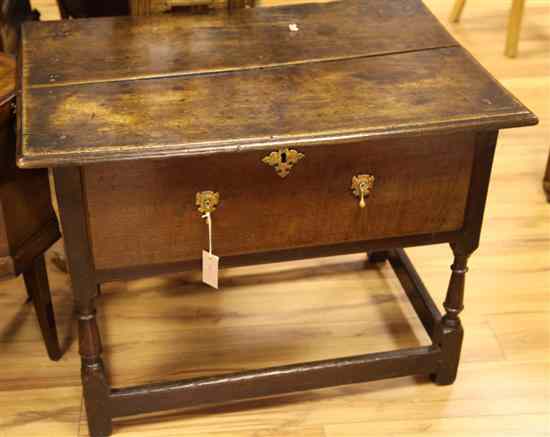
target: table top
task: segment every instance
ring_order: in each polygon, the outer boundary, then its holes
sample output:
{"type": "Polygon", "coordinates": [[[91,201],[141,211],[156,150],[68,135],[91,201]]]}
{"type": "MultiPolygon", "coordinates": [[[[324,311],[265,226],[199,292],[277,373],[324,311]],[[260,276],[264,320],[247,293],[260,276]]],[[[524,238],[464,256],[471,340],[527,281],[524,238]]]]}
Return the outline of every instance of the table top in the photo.
{"type": "Polygon", "coordinates": [[[537,123],[536,117],[496,82],[443,28],[419,0],[350,0],[338,2],[240,10],[232,12],[193,16],[124,17],[24,23],[22,34],[22,62],[18,110],[19,135],[18,164],[23,167],[73,165],[120,160],[194,155],[271,148],[281,145],[347,144],[361,139],[447,131],[497,129],[537,123]],[[295,23],[297,31],[289,29],[295,23]]]}

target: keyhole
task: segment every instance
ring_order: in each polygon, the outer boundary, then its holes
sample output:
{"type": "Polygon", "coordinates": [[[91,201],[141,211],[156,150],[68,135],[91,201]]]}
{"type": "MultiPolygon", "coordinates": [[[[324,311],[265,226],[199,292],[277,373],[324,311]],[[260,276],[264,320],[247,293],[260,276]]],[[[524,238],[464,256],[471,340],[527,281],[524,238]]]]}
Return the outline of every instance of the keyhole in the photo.
{"type": "Polygon", "coordinates": [[[281,161],[282,163],[286,163],[287,161],[287,156],[286,152],[282,152],[280,155],[281,161]]]}

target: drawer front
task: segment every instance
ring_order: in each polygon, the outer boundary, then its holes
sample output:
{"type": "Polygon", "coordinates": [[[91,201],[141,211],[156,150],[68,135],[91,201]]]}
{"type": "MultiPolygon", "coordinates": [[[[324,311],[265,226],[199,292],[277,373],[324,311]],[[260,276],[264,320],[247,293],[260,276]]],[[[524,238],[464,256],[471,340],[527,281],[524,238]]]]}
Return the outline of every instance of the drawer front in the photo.
{"type": "Polygon", "coordinates": [[[220,203],[212,215],[214,252],[221,256],[282,249],[451,231],[462,228],[473,160],[474,134],[455,134],[445,136],[401,139],[312,147],[293,147],[304,154],[284,179],[272,167],[261,161],[270,151],[259,151],[163,160],[131,161],[85,167],[84,176],[89,213],[89,229],[96,268],[103,269],[175,262],[200,258],[202,249],[208,246],[207,227],[195,204],[196,192],[212,190],[220,194],[220,203]],[[362,209],[351,189],[352,176],[369,173],[375,177],[374,186],[362,209]]]}

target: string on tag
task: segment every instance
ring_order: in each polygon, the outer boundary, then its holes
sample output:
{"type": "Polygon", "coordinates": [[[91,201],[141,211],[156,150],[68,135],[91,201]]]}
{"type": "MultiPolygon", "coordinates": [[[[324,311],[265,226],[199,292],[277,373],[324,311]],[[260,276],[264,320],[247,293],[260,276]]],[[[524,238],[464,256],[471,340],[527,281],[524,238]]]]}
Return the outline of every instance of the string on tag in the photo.
{"type": "Polygon", "coordinates": [[[212,221],[210,212],[208,212],[201,216],[206,219],[206,221],[208,228],[209,248],[209,254],[212,255],[212,250],[213,252],[212,245],[213,247],[212,240],[212,221]]]}

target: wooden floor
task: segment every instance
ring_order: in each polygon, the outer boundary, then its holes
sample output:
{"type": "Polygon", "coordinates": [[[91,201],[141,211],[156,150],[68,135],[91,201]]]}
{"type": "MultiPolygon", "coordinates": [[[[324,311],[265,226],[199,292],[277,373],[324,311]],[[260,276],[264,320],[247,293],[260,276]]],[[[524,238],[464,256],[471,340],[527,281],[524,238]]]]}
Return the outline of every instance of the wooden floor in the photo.
{"type": "MultiPolygon", "coordinates": [[[[439,388],[424,378],[404,378],[168,414],[117,421],[114,430],[116,436],[289,437],[472,436],[550,436],[550,205],[546,204],[540,183],[550,145],[550,1],[528,1],[518,60],[503,57],[508,0],[471,0],[467,5],[462,23],[447,27],[500,80],[541,117],[540,126],[503,133],[498,145],[481,246],[471,259],[463,321],[466,331],[462,363],[456,384],[439,388]]],[[[365,268],[363,255],[224,271],[221,292],[200,285],[197,273],[106,285],[98,307],[109,373],[114,386],[154,381],[159,374],[169,379],[414,346],[428,342],[389,267],[365,268]]],[[[49,265],[60,335],[67,350],[59,364],[47,360],[31,306],[24,303],[26,295],[20,279],[0,283],[0,357],[0,437],[87,436],[79,379],[79,364],[68,277],[49,265]]],[[[445,245],[408,251],[438,303],[442,301],[449,276],[450,250],[445,245]]],[[[428,5],[445,23],[452,0],[428,0],[428,5]]],[[[43,10],[43,18],[56,18],[50,0],[41,0],[34,3],[43,10]]]]}

